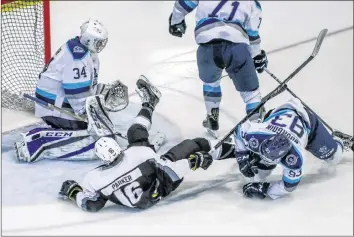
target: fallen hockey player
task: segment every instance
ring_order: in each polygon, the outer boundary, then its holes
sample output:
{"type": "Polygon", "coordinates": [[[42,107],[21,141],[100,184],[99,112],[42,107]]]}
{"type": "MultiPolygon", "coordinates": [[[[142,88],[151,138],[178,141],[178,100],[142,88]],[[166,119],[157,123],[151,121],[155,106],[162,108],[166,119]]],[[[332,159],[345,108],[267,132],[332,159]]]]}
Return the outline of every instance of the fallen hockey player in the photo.
{"type": "Polygon", "coordinates": [[[209,141],[203,138],[187,139],[169,150],[168,152],[161,156],[156,153],[154,148],[149,142],[148,138],[152,115],[161,95],[159,91],[146,80],[138,79],[137,84],[142,100],[142,108],[136,117],[133,124],[129,129],[127,134],[129,143],[128,149],[122,150],[118,144],[114,139],[107,137],[100,138],[96,143],[95,148],[96,154],[105,164],[102,165],[87,173],[81,186],[76,181],[68,180],[63,183],[58,195],[64,199],[68,199],[77,204],[81,209],[92,212],[96,212],[102,209],[108,200],[118,205],[142,209],[148,208],[155,204],[175,190],[181,183],[190,170],[195,170],[199,168],[207,169],[215,158],[217,159],[223,156],[232,155],[229,151],[233,148],[232,144],[224,143],[222,147],[223,153],[220,148],[211,154],[207,153],[212,149],[209,141]]]}
{"type": "Polygon", "coordinates": [[[337,164],[342,158],[343,151],[353,149],[353,142],[352,138],[343,136],[338,132],[336,136],[332,136],[320,121],[317,116],[310,112],[303,106],[299,100],[294,98],[279,107],[269,111],[262,123],[257,123],[248,121],[238,126],[235,132],[235,154],[241,173],[245,176],[251,178],[256,176],[258,179],[263,180],[272,173],[277,164],[281,164],[283,168],[283,175],[281,180],[270,182],[251,182],[243,186],[243,192],[246,197],[263,199],[267,197],[274,199],[282,197],[289,194],[295,190],[303,175],[303,170],[305,150],[309,151],[316,157],[330,164],[337,164]]]}

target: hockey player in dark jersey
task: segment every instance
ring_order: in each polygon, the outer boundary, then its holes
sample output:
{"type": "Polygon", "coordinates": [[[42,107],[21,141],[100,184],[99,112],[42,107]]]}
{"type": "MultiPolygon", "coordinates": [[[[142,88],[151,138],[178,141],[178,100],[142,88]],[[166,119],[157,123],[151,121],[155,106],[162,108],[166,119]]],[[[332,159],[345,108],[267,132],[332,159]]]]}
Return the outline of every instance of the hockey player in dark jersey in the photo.
{"type": "Polygon", "coordinates": [[[181,184],[184,176],[188,174],[191,170],[195,170],[199,168],[206,169],[211,165],[213,159],[219,159],[229,155],[234,156],[233,152],[227,152],[231,149],[234,149],[231,144],[226,143],[218,150],[208,153],[211,149],[210,142],[204,138],[186,139],[171,149],[162,156],[157,154],[154,148],[149,142],[148,138],[152,115],[155,108],[161,97],[161,93],[146,78],[137,80],[137,86],[140,92],[139,94],[142,99],[142,108],[135,119],[127,134],[129,144],[127,148],[122,150],[116,141],[109,137],[100,138],[95,145],[95,149],[97,156],[106,163],[87,173],[81,186],[76,181],[68,180],[63,183],[59,194],[62,198],[71,200],[84,210],[94,212],[101,210],[105,205],[108,200],[116,204],[134,208],[145,209],[151,207],[163,198],[167,196],[181,184]]]}

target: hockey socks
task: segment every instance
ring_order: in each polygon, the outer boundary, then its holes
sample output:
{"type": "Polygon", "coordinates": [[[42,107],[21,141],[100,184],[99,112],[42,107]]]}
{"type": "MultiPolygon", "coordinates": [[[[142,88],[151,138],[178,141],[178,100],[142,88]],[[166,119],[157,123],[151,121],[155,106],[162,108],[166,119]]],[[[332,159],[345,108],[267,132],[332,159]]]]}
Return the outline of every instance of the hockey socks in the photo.
{"type": "Polygon", "coordinates": [[[151,125],[151,121],[153,110],[148,104],[149,103],[144,103],[142,108],[134,120],[134,124],[139,124],[143,126],[148,130],[150,129],[151,125]]]}

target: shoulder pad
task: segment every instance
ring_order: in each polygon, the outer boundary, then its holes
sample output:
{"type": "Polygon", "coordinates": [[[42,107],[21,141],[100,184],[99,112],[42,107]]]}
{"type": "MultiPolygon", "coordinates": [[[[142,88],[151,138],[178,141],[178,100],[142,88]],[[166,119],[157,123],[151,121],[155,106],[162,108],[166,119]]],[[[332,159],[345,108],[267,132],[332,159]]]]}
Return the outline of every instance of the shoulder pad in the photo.
{"type": "Polygon", "coordinates": [[[82,44],[81,43],[78,37],[71,39],[66,43],[68,50],[71,54],[74,60],[80,60],[84,58],[87,54],[88,52],[88,48],[82,44]]]}

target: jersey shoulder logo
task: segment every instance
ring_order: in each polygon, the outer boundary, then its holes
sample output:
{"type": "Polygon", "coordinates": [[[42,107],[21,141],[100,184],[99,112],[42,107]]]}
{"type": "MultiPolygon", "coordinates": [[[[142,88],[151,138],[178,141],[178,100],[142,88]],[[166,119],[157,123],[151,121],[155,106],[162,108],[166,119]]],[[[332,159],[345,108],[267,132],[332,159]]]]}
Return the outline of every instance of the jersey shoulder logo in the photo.
{"type": "Polygon", "coordinates": [[[259,147],[259,143],[258,139],[257,139],[253,137],[249,140],[249,144],[251,148],[256,149],[259,147]]]}
{"type": "Polygon", "coordinates": [[[85,53],[85,51],[82,47],[78,46],[75,46],[73,49],[73,53],[85,53]]]}
{"type": "Polygon", "coordinates": [[[292,154],[291,154],[287,156],[285,160],[285,163],[286,161],[287,165],[292,166],[296,164],[297,162],[297,158],[298,160],[297,156],[296,156],[292,154]]]}
{"type": "Polygon", "coordinates": [[[298,169],[302,168],[303,164],[303,160],[302,157],[301,152],[296,150],[293,146],[290,151],[286,156],[282,158],[281,163],[286,167],[290,169],[298,169]]]}
{"type": "Polygon", "coordinates": [[[74,38],[72,39],[71,39],[66,43],[68,50],[71,54],[74,60],[82,60],[88,53],[88,48],[82,44],[78,38],[74,38]]]}

